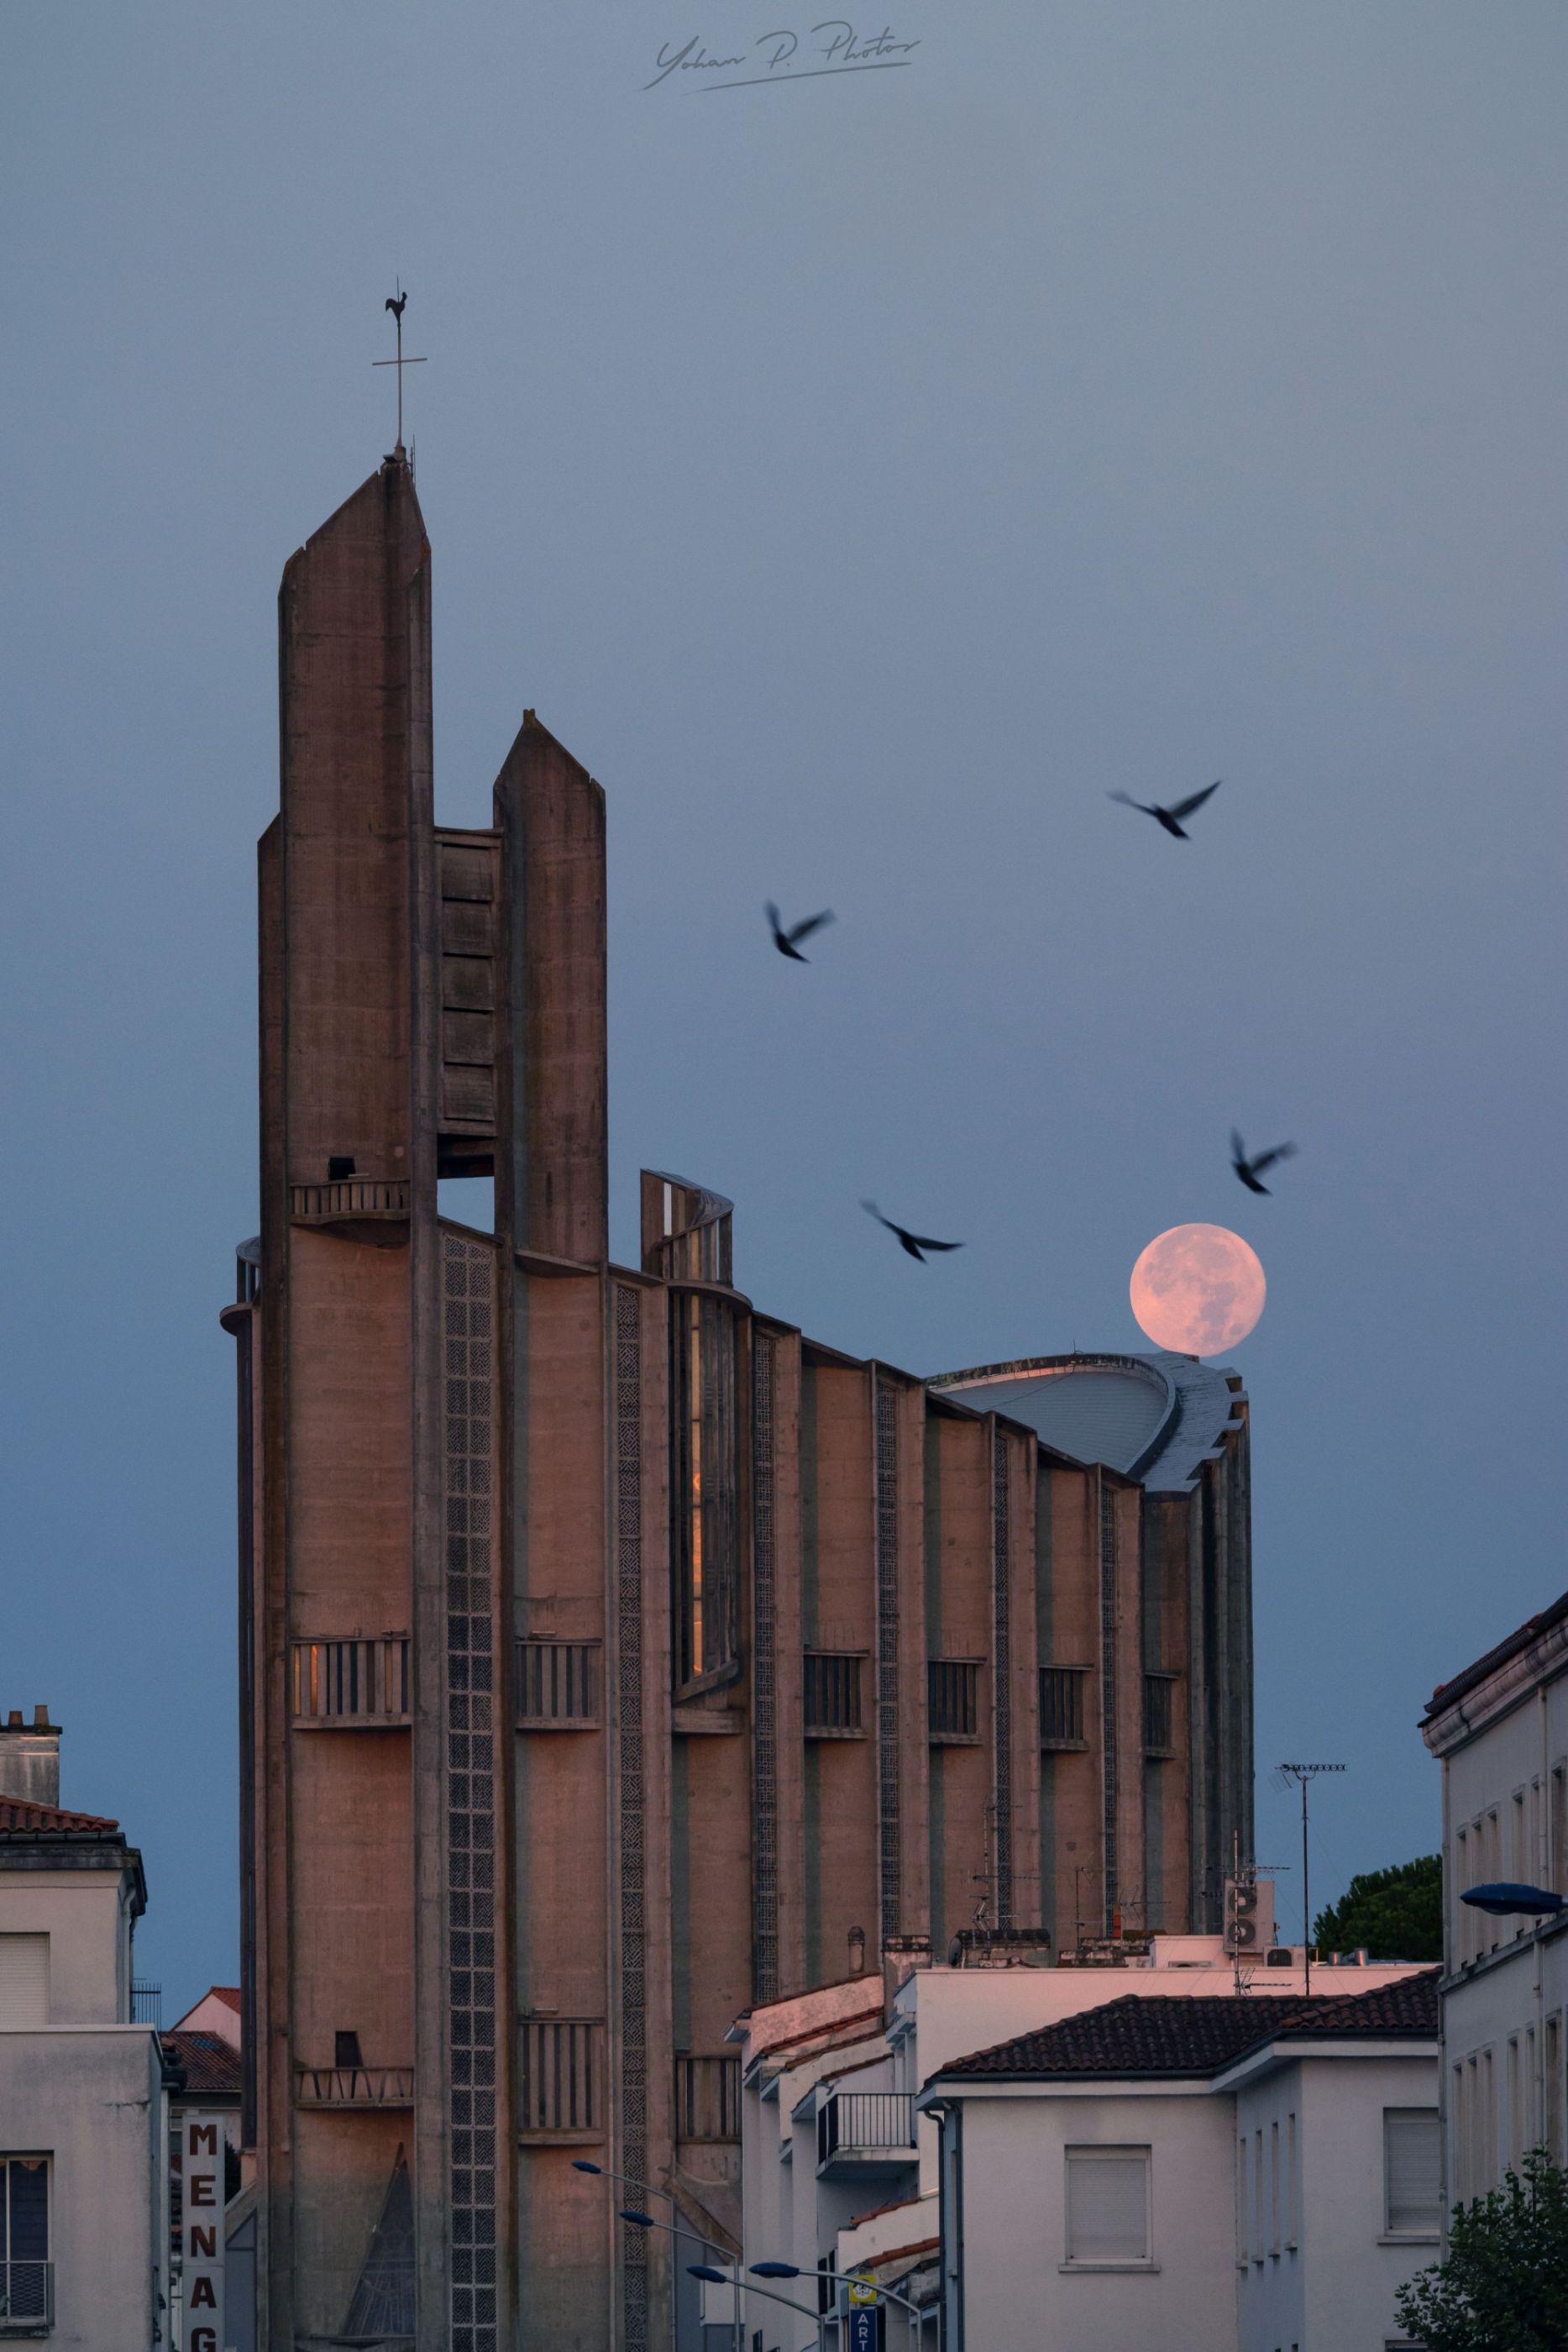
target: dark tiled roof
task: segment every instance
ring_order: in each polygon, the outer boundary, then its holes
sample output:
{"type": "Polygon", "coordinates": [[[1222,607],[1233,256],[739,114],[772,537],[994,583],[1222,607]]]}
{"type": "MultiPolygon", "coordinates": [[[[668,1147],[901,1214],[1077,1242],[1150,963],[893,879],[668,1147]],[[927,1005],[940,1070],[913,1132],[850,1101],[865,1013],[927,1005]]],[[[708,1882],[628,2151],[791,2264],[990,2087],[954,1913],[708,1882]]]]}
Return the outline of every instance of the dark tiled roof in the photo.
{"type": "Polygon", "coordinates": [[[19,1833],[32,1835],[117,1832],[120,1826],[117,1821],[73,1811],[0,1794],[0,1834],[19,1833]]]}
{"type": "Polygon", "coordinates": [[[1532,1641],[1568,1616],[1568,1593],[1537,1614],[1448,1681],[1437,1686],[1425,1712],[1427,1720],[1440,1713],[1513,1655],[1528,1647],[1532,1641]]]}
{"type": "Polygon", "coordinates": [[[226,2094],[238,2097],[241,2090],[241,2055],[229,2044],[208,2033],[173,2031],[160,2035],[163,2049],[184,2071],[186,2092],[204,2095],[226,2094]]]}
{"type": "Polygon", "coordinates": [[[1437,1969],[1432,1969],[1357,1996],[1129,1996],[946,2065],[942,2076],[980,2076],[1207,2074],[1274,2041],[1354,2035],[1436,2038],[1438,2029],[1437,1969]]]}

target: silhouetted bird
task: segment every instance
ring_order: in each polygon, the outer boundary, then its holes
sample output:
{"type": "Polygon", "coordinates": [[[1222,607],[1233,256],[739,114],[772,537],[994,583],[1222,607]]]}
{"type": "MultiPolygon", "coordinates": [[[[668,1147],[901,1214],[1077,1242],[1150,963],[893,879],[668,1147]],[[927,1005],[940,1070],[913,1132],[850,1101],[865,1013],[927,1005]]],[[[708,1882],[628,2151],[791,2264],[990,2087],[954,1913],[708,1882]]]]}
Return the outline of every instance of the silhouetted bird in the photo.
{"type": "Polygon", "coordinates": [[[765,909],[772,932],[774,943],[779,952],[791,960],[806,962],[810,961],[798,952],[797,942],[808,937],[834,919],[831,910],[824,910],[794,925],[787,930],[782,926],[779,909],[769,901],[765,909]]]}
{"type": "Polygon", "coordinates": [[[384,308],[392,313],[400,322],[408,297],[404,292],[397,298],[387,298],[384,308]]]}
{"type": "Polygon", "coordinates": [[[1249,1160],[1240,1135],[1233,1129],[1230,1138],[1233,1168],[1239,1178],[1249,1190],[1256,1193],[1269,1195],[1270,1189],[1258,1181],[1260,1174],[1281,1160],[1294,1155],[1298,1148],[1293,1142],[1287,1142],[1249,1160]]]}
{"type": "Polygon", "coordinates": [[[947,1252],[965,1246],[962,1243],[943,1241],[915,1234],[883,1215],[873,1202],[865,1199],[861,1205],[896,1236],[904,1250],[924,1264],[924,1252],[930,1250],[947,1252]]]}
{"type": "Polygon", "coordinates": [[[1189,838],[1179,820],[1189,817],[1207,800],[1222,780],[1217,780],[1211,785],[1169,808],[1157,804],[1140,803],[1120,790],[1108,794],[1114,801],[1150,814],[1171,835],[1180,840],[1189,838]]]}

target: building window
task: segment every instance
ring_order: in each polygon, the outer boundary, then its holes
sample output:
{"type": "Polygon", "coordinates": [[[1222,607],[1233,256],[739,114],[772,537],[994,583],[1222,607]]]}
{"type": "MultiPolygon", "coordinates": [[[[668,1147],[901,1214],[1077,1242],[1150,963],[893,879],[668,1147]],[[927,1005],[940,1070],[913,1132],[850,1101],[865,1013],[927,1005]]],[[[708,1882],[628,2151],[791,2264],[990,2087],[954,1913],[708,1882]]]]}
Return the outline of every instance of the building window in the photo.
{"type": "Polygon", "coordinates": [[[1052,1665],[1040,1669],[1040,1744],[1043,1748],[1081,1748],[1086,1745],[1083,1726],[1083,1690],[1087,1668],[1052,1665]]]}
{"type": "Polygon", "coordinates": [[[48,2022],[49,1938],[47,1933],[9,1934],[0,1935],[0,2030],[39,2027],[48,2022]]]}
{"type": "Polygon", "coordinates": [[[711,2054],[677,2054],[675,2062],[675,2092],[676,2137],[681,2140],[738,2143],[741,2137],[740,2112],[740,2061],[738,2053],[711,2054]]]}
{"type": "Polygon", "coordinates": [[[1434,2238],[1439,2233],[1441,2213],[1439,2126],[1437,2109],[1386,2109],[1384,2113],[1385,2179],[1385,2230],[1387,2236],[1434,2238]]]}
{"type": "Polygon", "coordinates": [[[0,2157],[0,2324],[53,2321],[53,2277],[49,2252],[49,2160],[43,2155],[10,2155],[0,2157]]]}
{"type": "Polygon", "coordinates": [[[516,1643],[517,1715],[519,1727],[530,1728],[581,1728],[595,1726],[600,1720],[600,1643],[596,1641],[582,1642],[527,1639],[516,1643]]]}
{"type": "Polygon", "coordinates": [[[1543,2090],[1545,2107],[1545,2143],[1552,2162],[1563,2164],[1564,2139],[1564,2115],[1562,2021],[1561,2013],[1553,2013],[1545,2020],[1543,2090]]]}
{"type": "Polygon", "coordinates": [[[686,1692],[728,1675],[737,1664],[738,1457],[735,1315],[727,1302],[704,1293],[674,1293],[671,1299],[672,1380],[672,1553],[675,1580],[675,1671],[678,1688],[686,1692]]]}
{"type": "Polygon", "coordinates": [[[1067,2263],[1076,2265],[1115,2266],[1148,2263],[1151,2258],[1150,2195],[1151,2150],[1146,2147],[1069,2147],[1066,2151],[1067,2263]]]}
{"type": "Polygon", "coordinates": [[[296,1722],[318,1727],[327,1724],[402,1724],[409,1720],[409,1643],[407,1634],[394,1633],[376,1637],[296,1642],[293,1647],[293,1710],[296,1722]]]}
{"type": "Polygon", "coordinates": [[[808,1738],[859,1737],[862,1730],[861,1679],[862,1654],[808,1651],[804,1662],[804,1728],[808,1738]]]}
{"type": "Polygon", "coordinates": [[[928,1738],[932,1744],[971,1744],[978,1740],[978,1662],[943,1659],[928,1661],[928,1738]]]}
{"type": "Polygon", "coordinates": [[[1144,1676],[1144,1747],[1145,1754],[1154,1757],[1169,1757],[1175,1753],[1174,1728],[1174,1698],[1176,1676],[1163,1672],[1152,1672],[1144,1676]]]}
{"type": "Polygon", "coordinates": [[[525,2137],[595,2137],[602,2135],[604,2092],[603,2021],[529,2018],[521,2022],[519,2042],[519,2130],[525,2137]]]}

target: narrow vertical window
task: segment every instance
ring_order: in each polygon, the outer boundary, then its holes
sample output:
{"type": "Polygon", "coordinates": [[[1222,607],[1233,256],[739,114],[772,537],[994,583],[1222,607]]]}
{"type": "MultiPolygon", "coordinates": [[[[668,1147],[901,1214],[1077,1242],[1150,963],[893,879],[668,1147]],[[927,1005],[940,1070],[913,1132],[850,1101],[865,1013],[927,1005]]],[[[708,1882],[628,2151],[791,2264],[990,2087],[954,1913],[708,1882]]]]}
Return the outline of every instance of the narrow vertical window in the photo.
{"type": "Polygon", "coordinates": [[[43,2333],[53,2317],[53,2266],[50,2260],[48,2160],[44,2156],[0,2156],[0,2318],[14,2323],[37,2322],[38,2326],[19,2326],[17,2333],[43,2333]]]}
{"type": "Polygon", "coordinates": [[[1385,2234],[1393,2237],[1436,2238],[1440,2228],[1440,2160],[1439,2121],[1437,2109],[1388,2109],[1384,2110],[1385,2187],[1385,2234]]]}
{"type": "Polygon", "coordinates": [[[1289,2250],[1297,2251],[1300,2242],[1301,2203],[1297,2116],[1292,2110],[1288,2116],[1288,2211],[1289,2250]]]}
{"type": "Polygon", "coordinates": [[[1554,2013],[1545,2021],[1543,2064],[1544,2134],[1545,2143],[1553,2162],[1561,2166],[1563,2160],[1564,2126],[1562,2013],[1554,2013]]]}
{"type": "Polygon", "coordinates": [[[1238,2143],[1236,2182],[1237,2264],[1242,2270],[1247,2266],[1250,2239],[1248,2187],[1248,2164],[1249,2144],[1246,2135],[1240,2135],[1238,2143]]]}
{"type": "Polygon", "coordinates": [[[1277,2119],[1270,2122],[1270,2254],[1275,2258],[1280,2254],[1281,2242],[1281,2214],[1280,2128],[1277,2119]]]}
{"type": "Polygon", "coordinates": [[[1265,2254],[1264,2156],[1263,2134],[1260,2126],[1254,2134],[1253,2182],[1253,2201],[1254,2221],[1252,2252],[1254,2263],[1261,2263],[1265,2254]]]}
{"type": "Polygon", "coordinates": [[[728,1303],[705,1292],[674,1292],[671,1297],[672,1410],[672,1551],[675,1582],[675,1673],[679,1689],[695,1688],[732,1671],[737,1660],[738,1460],[736,1321],[728,1303]]]}

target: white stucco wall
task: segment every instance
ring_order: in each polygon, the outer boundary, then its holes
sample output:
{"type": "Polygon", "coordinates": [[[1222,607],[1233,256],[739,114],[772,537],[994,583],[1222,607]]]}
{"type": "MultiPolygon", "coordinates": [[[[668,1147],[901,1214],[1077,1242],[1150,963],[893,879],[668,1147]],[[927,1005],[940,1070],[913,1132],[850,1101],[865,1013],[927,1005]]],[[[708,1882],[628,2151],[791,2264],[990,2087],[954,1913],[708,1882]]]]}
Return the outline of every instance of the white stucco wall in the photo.
{"type": "MultiPolygon", "coordinates": [[[[147,2027],[110,2025],[0,2032],[0,2145],[6,2150],[50,2157],[50,2242],[55,2272],[56,2325],[48,2343],[78,2352],[141,2352],[153,2342],[154,2293],[166,2294],[167,2221],[163,2205],[167,2119],[156,2035],[147,2027]]],[[[162,2345],[169,2343],[165,2314],[162,2345]]]]}
{"type": "Polygon", "coordinates": [[[1568,2147],[1568,1918],[1536,1926],[1528,1916],[1491,1917],[1460,1902],[1464,1889],[1491,1880],[1520,1880],[1568,1895],[1568,1680],[1560,1637],[1544,1643],[1539,1664],[1516,1657],[1461,1699],[1432,1734],[1443,1753],[1447,1969],[1443,2000],[1445,2159],[1449,2204],[1484,2194],[1530,2147],[1545,2139],[1561,2160],[1568,2147]]]}
{"type": "Polygon", "coordinates": [[[1378,2352],[1400,2336],[1394,2311],[1396,2288],[1439,2255],[1438,2232],[1391,2242],[1385,2233],[1384,2110],[1437,2108],[1437,2068],[1431,2056],[1351,2056],[1335,2059],[1307,2057],[1280,2065],[1237,2089],[1234,2106],[1238,2164],[1243,2137],[1249,2150],[1249,2178],[1238,2205],[1239,2352],[1270,2352],[1292,2345],[1333,2345],[1337,2352],[1378,2352]],[[1274,2229],[1273,2158],[1276,2143],[1280,2153],[1279,2231],[1274,2229]],[[1259,2213],[1256,2189],[1259,2134],[1262,2141],[1263,2200],[1259,2213]]]}
{"type": "Polygon", "coordinates": [[[1033,2352],[1036,2347],[1092,2347],[1096,2352],[1233,2352],[1237,2340],[1233,2202],[1232,2103],[1198,2087],[1116,2097],[1073,2092],[1050,2097],[1010,2095],[999,2088],[995,2095],[965,2096],[963,2124],[963,2245],[966,2288],[964,2352],[1033,2352]],[[1124,2271],[1066,2272],[1066,2148],[1072,2145],[1147,2145],[1152,2150],[1152,2268],[1124,2271]]]}
{"type": "Polygon", "coordinates": [[[0,1874],[0,1932],[49,1936],[49,2022],[65,2025],[116,2023],[130,2019],[130,1933],[124,1907],[124,1877],[120,1867],[56,1871],[8,1868],[0,1874]]]}

